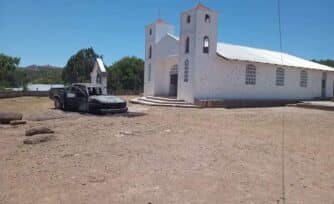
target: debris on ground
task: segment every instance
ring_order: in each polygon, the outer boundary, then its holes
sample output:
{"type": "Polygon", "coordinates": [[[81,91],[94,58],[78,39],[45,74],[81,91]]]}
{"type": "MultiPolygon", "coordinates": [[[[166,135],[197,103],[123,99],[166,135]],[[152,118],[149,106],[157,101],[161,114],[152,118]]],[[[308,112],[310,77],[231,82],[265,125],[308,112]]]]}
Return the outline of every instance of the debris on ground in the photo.
{"type": "Polygon", "coordinates": [[[9,124],[11,121],[16,120],[22,120],[23,116],[21,113],[15,112],[0,112],[0,123],[7,124],[9,124]]]}
{"type": "Polygon", "coordinates": [[[120,131],[119,133],[114,136],[119,137],[130,136],[134,136],[136,134],[132,131],[120,131]]]}
{"type": "Polygon", "coordinates": [[[26,131],[25,135],[27,136],[31,136],[39,134],[47,134],[54,133],[54,131],[46,127],[35,127],[27,130],[26,131]]]}
{"type": "Polygon", "coordinates": [[[48,135],[42,134],[44,135],[35,135],[35,136],[24,139],[23,142],[25,144],[37,144],[51,140],[54,136],[55,135],[48,135]]]}
{"type": "Polygon", "coordinates": [[[26,117],[25,119],[29,120],[30,121],[43,121],[59,119],[65,118],[65,113],[59,110],[54,110],[50,111],[46,111],[42,113],[37,114],[33,114],[26,117]]]}
{"type": "Polygon", "coordinates": [[[89,179],[88,179],[90,183],[101,183],[105,182],[106,178],[105,176],[101,175],[97,175],[93,176],[89,176],[89,179]]]}

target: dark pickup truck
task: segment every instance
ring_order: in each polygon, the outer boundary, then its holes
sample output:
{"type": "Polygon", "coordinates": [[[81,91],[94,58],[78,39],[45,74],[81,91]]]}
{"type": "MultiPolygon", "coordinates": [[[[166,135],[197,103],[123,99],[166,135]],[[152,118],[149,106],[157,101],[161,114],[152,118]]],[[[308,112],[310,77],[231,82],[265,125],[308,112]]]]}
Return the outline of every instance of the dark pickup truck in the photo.
{"type": "Polygon", "coordinates": [[[50,90],[49,95],[50,99],[54,100],[54,105],[56,109],[61,109],[65,111],[73,111],[95,113],[123,113],[128,111],[127,105],[126,101],[118,97],[109,95],[102,95],[102,87],[98,85],[80,83],[76,83],[68,87],[62,88],[55,88],[50,90]]]}

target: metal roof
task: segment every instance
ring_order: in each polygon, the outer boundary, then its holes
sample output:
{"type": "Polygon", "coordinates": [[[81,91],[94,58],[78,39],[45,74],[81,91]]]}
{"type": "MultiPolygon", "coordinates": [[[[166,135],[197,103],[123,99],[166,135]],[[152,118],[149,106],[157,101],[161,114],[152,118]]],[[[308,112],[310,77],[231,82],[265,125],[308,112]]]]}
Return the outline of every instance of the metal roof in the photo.
{"type": "Polygon", "coordinates": [[[179,41],[179,37],[176,36],[172,34],[168,33],[167,32],[167,36],[168,36],[178,41],[179,41]]]}
{"type": "MultiPolygon", "coordinates": [[[[284,66],[300,68],[320,70],[327,71],[334,71],[334,68],[317,63],[284,53],[262,49],[254,48],[245,46],[235,45],[224,43],[217,43],[217,54],[222,57],[229,60],[233,60],[249,62],[270,64],[280,66],[284,66]]],[[[169,33],[166,34],[177,41],[179,41],[179,37],[169,33]]]]}
{"type": "Polygon", "coordinates": [[[234,60],[252,62],[262,63],[275,65],[282,66],[295,67],[299,68],[314,69],[328,71],[334,71],[334,68],[310,61],[300,58],[284,53],[262,49],[253,48],[249,47],[229,44],[223,43],[217,43],[217,54],[222,57],[227,59],[234,60]]]}
{"type": "Polygon", "coordinates": [[[99,67],[100,67],[100,71],[104,73],[105,71],[106,73],[106,69],[103,62],[101,58],[98,58],[96,59],[99,67]]]}

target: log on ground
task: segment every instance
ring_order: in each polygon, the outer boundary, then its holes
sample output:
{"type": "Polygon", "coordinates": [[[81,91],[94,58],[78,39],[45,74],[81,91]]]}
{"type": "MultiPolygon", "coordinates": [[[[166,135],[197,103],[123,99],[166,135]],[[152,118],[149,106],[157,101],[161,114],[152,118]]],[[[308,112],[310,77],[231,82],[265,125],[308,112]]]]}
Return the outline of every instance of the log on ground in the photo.
{"type": "Polygon", "coordinates": [[[0,123],[7,124],[14,120],[22,120],[23,116],[21,113],[13,112],[0,112],[0,123]]]}
{"type": "Polygon", "coordinates": [[[46,127],[34,127],[36,128],[32,128],[27,130],[26,131],[25,135],[28,136],[33,136],[39,134],[47,134],[54,133],[54,131],[46,127]]]}

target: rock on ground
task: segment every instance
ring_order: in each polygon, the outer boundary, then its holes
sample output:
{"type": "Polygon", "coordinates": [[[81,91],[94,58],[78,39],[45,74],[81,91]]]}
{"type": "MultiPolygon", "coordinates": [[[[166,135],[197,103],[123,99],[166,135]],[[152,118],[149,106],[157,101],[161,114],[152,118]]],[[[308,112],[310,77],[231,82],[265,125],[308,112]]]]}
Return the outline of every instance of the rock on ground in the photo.
{"type": "Polygon", "coordinates": [[[34,127],[36,128],[32,128],[27,130],[26,131],[25,135],[27,136],[31,136],[39,134],[47,134],[54,133],[54,131],[46,127],[34,127]]]}
{"type": "Polygon", "coordinates": [[[23,116],[21,113],[13,112],[0,112],[0,123],[4,123],[7,124],[14,120],[22,120],[23,116]]]}
{"type": "Polygon", "coordinates": [[[10,121],[10,125],[14,125],[12,126],[18,125],[22,125],[28,123],[24,120],[12,120],[14,121],[10,121]]]}
{"type": "Polygon", "coordinates": [[[28,138],[24,139],[23,142],[25,144],[37,144],[51,140],[54,136],[55,135],[35,135],[35,136],[28,138]]]}

